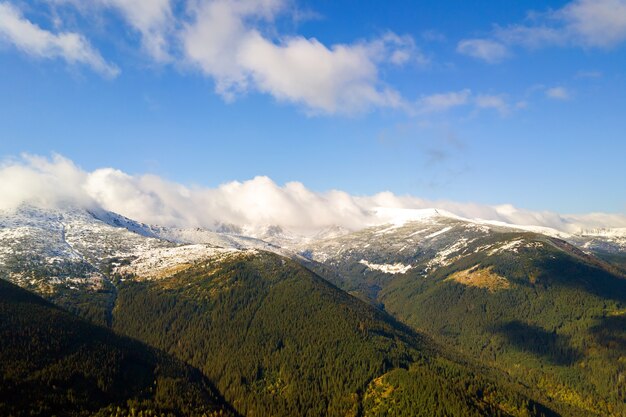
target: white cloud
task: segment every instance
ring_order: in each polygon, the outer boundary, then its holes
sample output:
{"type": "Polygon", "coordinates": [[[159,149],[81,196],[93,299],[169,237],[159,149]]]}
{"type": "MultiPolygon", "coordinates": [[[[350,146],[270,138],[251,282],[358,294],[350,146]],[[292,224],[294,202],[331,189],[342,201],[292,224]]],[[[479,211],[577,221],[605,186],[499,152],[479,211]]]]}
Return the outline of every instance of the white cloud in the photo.
{"type": "Polygon", "coordinates": [[[497,40],[509,47],[518,46],[522,46],[531,49],[537,49],[550,46],[566,46],[567,37],[566,33],[557,28],[542,26],[511,25],[507,27],[497,27],[494,31],[494,35],[497,40]]]}
{"type": "Polygon", "coordinates": [[[431,63],[430,58],[421,52],[417,46],[414,39],[409,35],[400,36],[392,32],[388,32],[376,40],[369,43],[370,47],[379,51],[379,61],[388,62],[397,66],[403,66],[411,64],[419,66],[425,66],[431,63]]]}
{"type": "Polygon", "coordinates": [[[278,100],[300,104],[312,112],[333,113],[350,113],[362,111],[372,107],[402,107],[404,103],[398,92],[383,85],[379,77],[379,66],[385,63],[400,65],[407,63],[416,51],[412,39],[389,33],[373,41],[327,46],[315,39],[298,36],[280,37],[274,40],[263,34],[261,27],[276,18],[284,10],[286,2],[279,0],[227,1],[223,0],[213,0],[195,3],[190,12],[194,16],[192,21],[185,26],[181,38],[187,60],[215,80],[217,92],[230,100],[239,93],[254,90],[270,94],[278,100]]]}
{"type": "Polygon", "coordinates": [[[489,62],[497,62],[506,56],[507,48],[514,46],[520,46],[533,49],[542,48],[550,46],[596,48],[609,48],[614,47],[626,41],[626,0],[574,0],[559,9],[542,13],[531,13],[530,23],[517,24],[495,28],[491,36],[484,39],[469,39],[459,42],[457,51],[489,62]]]}
{"type": "Polygon", "coordinates": [[[504,97],[500,95],[493,95],[483,94],[485,95],[480,95],[475,98],[475,105],[480,109],[492,109],[496,110],[503,115],[508,114],[509,110],[509,106],[506,101],[504,97]]]}
{"type": "Polygon", "coordinates": [[[551,227],[566,232],[577,232],[581,229],[604,227],[626,227],[626,215],[595,213],[586,215],[566,216],[551,212],[536,212],[518,209],[510,205],[493,206],[445,201],[431,201],[409,196],[398,196],[387,191],[370,196],[354,196],[341,191],[313,192],[297,181],[280,186],[267,177],[258,177],[242,182],[230,182],[215,188],[186,186],[152,175],[129,175],[113,168],[104,168],[86,172],[59,155],[50,159],[25,155],[18,159],[5,160],[0,166],[0,209],[13,209],[23,203],[47,207],[63,206],[74,204],[90,208],[101,207],[142,222],[169,226],[213,228],[221,224],[233,224],[250,231],[259,230],[268,225],[277,225],[293,232],[309,235],[328,227],[341,226],[354,230],[388,221],[390,217],[382,216],[376,212],[395,216],[399,211],[379,209],[410,209],[439,208],[467,218],[479,218],[517,224],[551,227]]]}
{"type": "Polygon", "coordinates": [[[392,53],[390,58],[390,62],[396,65],[400,66],[405,64],[411,60],[411,55],[408,51],[402,50],[397,50],[392,53]]]}
{"type": "Polygon", "coordinates": [[[119,70],[116,66],[105,61],[98,51],[92,47],[88,40],[81,34],[73,32],[61,32],[56,34],[42,28],[25,18],[15,6],[5,2],[0,2],[0,40],[8,43],[25,53],[34,57],[51,59],[60,58],[71,64],[82,64],[87,66],[107,77],[114,77],[119,74],[119,70]]]}
{"type": "Polygon", "coordinates": [[[245,41],[241,48],[240,62],[249,73],[257,89],[270,94],[278,99],[303,104],[314,111],[318,110],[329,113],[362,111],[371,106],[379,107],[398,107],[403,103],[398,93],[390,89],[377,87],[377,67],[372,58],[372,50],[366,45],[335,45],[330,49],[314,39],[292,38],[279,45],[274,44],[257,33],[245,41]]]}
{"type": "Polygon", "coordinates": [[[106,7],[111,7],[117,9],[134,28],[139,31],[142,37],[142,44],[145,50],[155,59],[159,61],[165,61],[169,59],[167,34],[173,30],[173,17],[171,7],[170,0],[97,0],[96,2],[106,7]]]}
{"type": "MultiPolygon", "coordinates": [[[[468,89],[463,90],[424,96],[418,100],[415,106],[417,114],[424,114],[444,112],[460,107],[471,106],[474,110],[491,109],[498,111],[503,116],[510,113],[511,109],[504,95],[482,94],[474,94],[468,89]]],[[[525,107],[526,103],[522,102],[518,102],[515,106],[517,110],[525,107]]]]}
{"type": "Polygon", "coordinates": [[[466,55],[483,60],[489,63],[496,63],[501,61],[509,55],[507,48],[502,44],[493,40],[483,39],[467,39],[459,42],[457,46],[457,52],[466,55]]]}
{"type": "Polygon", "coordinates": [[[56,5],[65,5],[70,4],[82,13],[93,12],[99,12],[104,8],[109,8],[117,11],[125,20],[131,26],[140,33],[143,49],[154,59],[161,62],[170,60],[169,48],[170,48],[168,36],[172,34],[175,24],[172,9],[171,0],[93,0],[88,2],[80,0],[45,0],[56,5]]]}
{"type": "Polygon", "coordinates": [[[447,111],[453,108],[468,104],[472,92],[468,89],[465,89],[460,91],[434,94],[422,97],[417,104],[417,109],[419,113],[427,113],[447,111]]]}
{"type": "Polygon", "coordinates": [[[626,0],[575,0],[554,13],[554,18],[562,20],[565,26],[565,30],[569,35],[571,42],[591,47],[611,47],[626,41],[626,0]]]}
{"type": "Polygon", "coordinates": [[[567,89],[563,87],[558,86],[556,87],[548,88],[545,92],[546,96],[551,99],[558,100],[567,100],[571,97],[570,93],[567,89]]]}
{"type": "Polygon", "coordinates": [[[25,155],[18,159],[6,159],[0,165],[0,194],[2,198],[0,202],[0,209],[12,209],[25,202],[48,208],[64,204],[73,203],[89,207],[97,205],[88,195],[82,187],[87,178],[87,173],[81,170],[69,160],[57,155],[49,159],[35,156],[25,155]]]}
{"type": "MultiPolygon", "coordinates": [[[[393,108],[410,110],[410,106],[399,92],[385,84],[381,77],[381,69],[385,66],[424,66],[430,63],[429,58],[419,50],[413,38],[388,32],[369,40],[360,40],[350,43],[326,44],[313,37],[281,34],[275,21],[286,15],[297,19],[300,13],[290,0],[189,0],[177,2],[170,0],[95,0],[88,2],[77,0],[45,0],[56,8],[71,9],[88,22],[102,18],[104,8],[116,11],[130,27],[140,34],[143,48],[155,61],[186,65],[196,69],[215,82],[216,92],[227,100],[232,100],[242,93],[257,92],[268,94],[279,101],[301,105],[308,113],[347,114],[358,113],[374,108],[393,108]]],[[[52,17],[61,28],[64,23],[57,15],[52,17]]]]}

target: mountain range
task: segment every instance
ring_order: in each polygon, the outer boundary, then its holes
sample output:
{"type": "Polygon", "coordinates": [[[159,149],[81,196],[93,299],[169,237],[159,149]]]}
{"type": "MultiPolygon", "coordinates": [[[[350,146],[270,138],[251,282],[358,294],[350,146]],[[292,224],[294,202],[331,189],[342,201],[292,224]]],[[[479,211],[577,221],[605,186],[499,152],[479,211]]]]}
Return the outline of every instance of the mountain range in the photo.
{"type": "Polygon", "coordinates": [[[271,224],[251,231],[223,225],[214,230],[175,228],[143,224],[105,210],[70,205],[48,208],[26,205],[0,214],[0,262],[3,350],[0,409],[11,415],[49,415],[51,410],[62,415],[131,415],[136,412],[182,415],[309,416],[339,415],[508,416],[626,416],[626,230],[585,230],[573,235],[550,229],[462,218],[441,210],[396,210],[387,222],[356,231],[333,226],[305,237],[271,224]],[[43,392],[36,405],[14,404],[10,396],[19,389],[32,398],[43,392]],[[90,374],[76,362],[108,364],[101,374],[90,374]],[[178,403],[171,398],[191,398],[178,403]]]}

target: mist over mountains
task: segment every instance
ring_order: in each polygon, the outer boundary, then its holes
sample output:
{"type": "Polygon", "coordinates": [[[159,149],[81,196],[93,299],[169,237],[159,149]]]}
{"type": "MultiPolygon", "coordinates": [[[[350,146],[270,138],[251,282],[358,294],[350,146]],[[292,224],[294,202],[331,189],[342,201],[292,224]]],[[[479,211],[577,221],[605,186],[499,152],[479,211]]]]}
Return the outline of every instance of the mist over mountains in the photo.
{"type": "Polygon", "coordinates": [[[545,211],[529,211],[506,204],[493,206],[449,201],[431,201],[411,196],[382,192],[368,196],[359,196],[336,190],[315,193],[300,182],[290,182],[280,186],[267,177],[259,176],[243,182],[233,181],[214,188],[179,184],[154,175],[131,175],[113,168],[102,168],[87,172],[70,160],[60,155],[49,157],[24,155],[16,159],[5,159],[0,166],[0,209],[13,210],[23,203],[41,207],[56,207],[70,204],[90,209],[102,209],[114,212],[144,223],[171,227],[188,228],[198,227],[210,230],[234,230],[243,235],[260,236],[267,232],[268,227],[276,227],[299,236],[310,237],[330,228],[338,227],[353,231],[417,216],[412,210],[435,208],[468,219],[477,219],[517,225],[543,227],[570,234],[626,227],[626,216],[622,214],[594,213],[571,215],[545,211]]]}

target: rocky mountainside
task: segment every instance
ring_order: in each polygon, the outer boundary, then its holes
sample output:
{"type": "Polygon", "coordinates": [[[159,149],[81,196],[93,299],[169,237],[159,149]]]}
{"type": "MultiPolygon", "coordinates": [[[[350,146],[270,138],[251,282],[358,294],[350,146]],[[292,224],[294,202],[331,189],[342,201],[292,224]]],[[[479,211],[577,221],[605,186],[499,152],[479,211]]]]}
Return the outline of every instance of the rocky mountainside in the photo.
{"type": "MultiPolygon", "coordinates": [[[[394,222],[326,239],[322,239],[295,245],[293,250],[314,263],[326,267],[327,273],[334,274],[334,279],[342,281],[341,286],[369,298],[374,298],[382,283],[397,274],[409,272],[427,274],[471,256],[493,257],[502,253],[521,254],[527,249],[558,247],[589,259],[603,248],[604,254],[611,253],[617,256],[626,254],[626,249],[621,234],[616,233],[605,236],[578,236],[566,234],[552,229],[511,225],[497,222],[475,221],[464,219],[440,210],[419,210],[394,222]],[[575,246],[583,251],[575,251],[575,246]]],[[[604,261],[604,268],[615,271],[616,267],[604,261]]],[[[593,262],[602,262],[599,258],[593,262]]]]}

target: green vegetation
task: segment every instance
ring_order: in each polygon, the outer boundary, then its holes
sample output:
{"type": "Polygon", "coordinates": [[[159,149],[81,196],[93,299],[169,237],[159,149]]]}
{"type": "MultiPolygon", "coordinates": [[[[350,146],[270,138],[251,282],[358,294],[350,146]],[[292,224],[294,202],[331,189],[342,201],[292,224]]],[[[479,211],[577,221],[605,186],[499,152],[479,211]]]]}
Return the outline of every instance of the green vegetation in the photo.
{"type": "MultiPolygon", "coordinates": [[[[534,388],[561,405],[562,412],[575,415],[626,416],[626,281],[614,268],[573,248],[561,241],[530,234],[520,234],[504,238],[519,238],[542,244],[521,247],[516,251],[507,251],[491,256],[479,251],[429,273],[417,270],[396,278],[383,288],[378,298],[388,311],[404,322],[431,335],[439,341],[450,344],[489,365],[498,367],[526,385],[534,388]],[[508,281],[507,285],[496,289],[486,288],[451,278],[478,266],[483,271],[489,270],[508,281]]],[[[485,245],[504,236],[495,236],[475,244],[485,245]]]]}
{"type": "Polygon", "coordinates": [[[511,384],[502,382],[494,384],[491,378],[474,373],[470,365],[459,365],[444,358],[436,346],[397,322],[388,315],[345,293],[296,263],[269,253],[237,256],[225,261],[202,262],[169,278],[152,281],[127,280],[118,282],[118,298],[113,314],[113,328],[162,349],[202,370],[241,414],[249,416],[336,416],[381,415],[382,406],[371,392],[372,383],[382,377],[386,380],[393,375],[404,375],[400,380],[389,380],[402,386],[396,403],[384,404],[385,408],[400,413],[402,405],[410,403],[415,408],[403,410],[409,415],[436,410],[441,415],[472,415],[550,416],[555,414],[530,400],[511,384]],[[421,397],[412,396],[416,389],[423,393],[421,397]],[[456,414],[463,409],[466,414],[456,414]]]}
{"type": "Polygon", "coordinates": [[[46,301],[0,280],[0,415],[136,416],[231,415],[290,417],[308,416],[506,416],[621,417],[626,415],[626,284],[623,255],[609,251],[592,257],[564,242],[541,235],[480,227],[448,218],[427,230],[410,224],[388,230],[368,230],[320,243],[311,250],[327,263],[306,262],[306,268],[292,260],[260,251],[237,252],[190,264],[186,261],[151,279],[115,269],[134,260],[119,241],[101,253],[98,232],[81,241],[89,258],[67,256],[66,241],[45,232],[12,243],[0,269],[0,276],[41,295],[46,301]],[[390,274],[380,266],[398,263],[406,267],[406,273],[390,274]]]}
{"type": "Polygon", "coordinates": [[[594,255],[603,260],[613,265],[617,268],[623,273],[626,274],[626,253],[622,252],[614,252],[604,251],[600,249],[594,249],[594,255]]]}
{"type": "Polygon", "coordinates": [[[117,335],[105,328],[91,324],[0,278],[0,415],[5,416],[140,416],[184,415],[193,416],[219,416],[232,414],[210,383],[196,370],[167,355],[136,341],[117,335]]]}
{"type": "Polygon", "coordinates": [[[426,367],[421,364],[415,364],[409,369],[396,369],[374,380],[369,386],[364,399],[365,416],[405,417],[442,417],[451,416],[458,417],[503,416],[516,415],[521,416],[554,415],[551,411],[516,394],[512,390],[502,389],[507,384],[501,381],[498,385],[483,377],[476,375],[468,377],[467,370],[457,364],[440,357],[426,367]]]}

